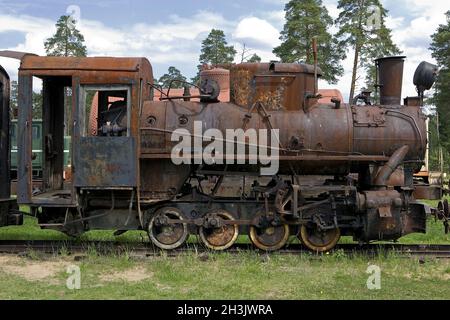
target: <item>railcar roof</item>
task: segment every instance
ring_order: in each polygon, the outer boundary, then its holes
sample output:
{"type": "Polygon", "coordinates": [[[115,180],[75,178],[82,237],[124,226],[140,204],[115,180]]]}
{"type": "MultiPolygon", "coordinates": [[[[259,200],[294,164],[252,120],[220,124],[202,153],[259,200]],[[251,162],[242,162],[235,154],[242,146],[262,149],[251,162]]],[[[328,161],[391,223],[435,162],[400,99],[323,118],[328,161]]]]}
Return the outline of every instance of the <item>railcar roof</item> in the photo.
{"type": "Polygon", "coordinates": [[[28,70],[59,70],[96,71],[111,71],[136,72],[140,70],[140,67],[146,64],[150,65],[149,61],[145,58],[140,57],[138,58],[114,57],[62,57],[46,56],[24,55],[21,61],[21,65],[19,70],[23,71],[28,70]]]}

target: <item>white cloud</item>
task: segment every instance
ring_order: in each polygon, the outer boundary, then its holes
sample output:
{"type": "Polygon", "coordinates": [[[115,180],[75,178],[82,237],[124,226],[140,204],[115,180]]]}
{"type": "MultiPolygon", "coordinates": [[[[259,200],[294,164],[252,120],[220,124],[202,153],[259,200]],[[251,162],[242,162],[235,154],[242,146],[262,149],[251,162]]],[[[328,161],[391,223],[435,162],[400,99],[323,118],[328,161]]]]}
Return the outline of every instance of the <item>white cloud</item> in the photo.
{"type": "Polygon", "coordinates": [[[10,49],[21,51],[29,51],[38,54],[44,54],[45,52],[43,45],[45,40],[54,30],[54,23],[47,19],[38,18],[26,15],[13,16],[0,14],[0,33],[13,31],[20,32],[25,34],[25,42],[19,44],[15,47],[10,49]]]}
{"type": "MultiPolygon", "coordinates": [[[[401,7],[405,9],[405,11],[409,12],[417,16],[436,17],[442,15],[447,11],[450,10],[450,6],[448,1],[440,1],[418,0],[399,0],[401,1],[396,1],[401,7]]],[[[383,1],[387,3],[389,2],[393,2],[392,0],[388,1],[383,1]]]]}
{"type": "MultiPolygon", "coordinates": [[[[287,0],[260,0],[262,10],[266,8],[263,3],[275,5],[264,11],[256,9],[251,16],[244,16],[235,20],[225,19],[223,15],[209,11],[199,11],[194,15],[181,17],[177,15],[168,16],[164,23],[156,22],[137,23],[129,26],[109,26],[97,21],[82,19],[79,25],[80,31],[84,34],[89,55],[130,56],[147,56],[154,67],[155,76],[162,74],[171,65],[176,65],[186,76],[193,76],[196,71],[201,42],[212,28],[218,28],[224,30],[230,43],[239,51],[240,45],[244,43],[265,61],[276,59],[271,50],[280,43],[279,35],[284,23],[284,6],[287,0]]],[[[384,0],[383,5],[392,12],[403,12],[394,16],[389,16],[386,23],[393,31],[393,38],[407,57],[404,78],[404,96],[416,94],[412,82],[412,77],[416,67],[423,60],[434,62],[429,51],[430,35],[434,33],[440,23],[445,23],[444,12],[450,8],[445,0],[432,3],[427,0],[384,0]]],[[[24,36],[17,45],[5,49],[24,51],[45,55],[43,41],[55,32],[55,21],[26,15],[20,15],[11,10],[10,14],[0,14],[0,33],[21,32],[24,36]]],[[[337,85],[330,85],[321,82],[322,88],[338,87],[347,97],[350,89],[353,52],[349,50],[347,59],[343,63],[346,72],[337,85]]],[[[18,62],[8,59],[0,58],[0,62],[7,70],[13,78],[17,75],[18,62]]],[[[338,17],[337,0],[322,0],[333,18],[338,17]]],[[[359,78],[363,79],[365,75],[361,74],[359,78]]],[[[364,81],[360,81],[361,87],[364,81]]]]}
{"type": "Polygon", "coordinates": [[[389,29],[394,30],[395,30],[402,27],[405,21],[405,18],[403,17],[396,17],[388,16],[386,19],[386,25],[389,29]]]}
{"type": "MultiPolygon", "coordinates": [[[[168,17],[167,23],[138,23],[131,26],[115,27],[109,27],[98,21],[83,19],[78,23],[78,28],[84,36],[89,56],[147,56],[154,66],[156,76],[166,70],[168,66],[173,64],[185,69],[184,73],[190,75],[195,74],[202,39],[206,36],[212,28],[218,28],[227,31],[231,31],[236,23],[225,20],[222,15],[205,11],[199,11],[195,15],[185,18],[174,15],[168,17]]],[[[0,34],[13,31],[23,33],[25,40],[15,46],[4,49],[35,53],[41,55],[45,55],[44,41],[55,32],[55,21],[48,19],[38,18],[26,15],[0,14],[0,34]]],[[[10,59],[0,58],[0,62],[14,79],[17,75],[18,62],[10,59]]]]}
{"type": "MultiPolygon", "coordinates": [[[[39,18],[26,15],[19,15],[15,16],[0,14],[0,33],[14,31],[24,33],[24,41],[13,47],[5,48],[6,49],[17,51],[29,52],[41,55],[46,53],[45,52],[43,44],[46,38],[48,38],[54,31],[54,23],[47,19],[39,18]]],[[[0,63],[5,69],[13,80],[17,79],[18,71],[20,64],[18,60],[4,58],[0,58],[0,63]]],[[[35,91],[39,89],[40,85],[40,81],[35,81],[34,84],[35,91]]]]}
{"type": "Polygon", "coordinates": [[[285,14],[284,10],[279,10],[275,11],[265,11],[261,13],[262,18],[266,19],[267,21],[271,23],[277,28],[280,30],[284,28],[283,27],[285,22],[285,14]]]}
{"type": "Polygon", "coordinates": [[[255,17],[249,17],[241,20],[238,24],[233,34],[233,38],[237,40],[241,40],[243,42],[249,42],[253,44],[258,44],[263,45],[271,49],[276,46],[280,43],[279,38],[279,31],[275,27],[265,20],[255,17]]]}
{"type": "Polygon", "coordinates": [[[403,96],[413,96],[417,94],[413,85],[413,76],[416,68],[421,61],[435,62],[431,55],[429,48],[431,41],[431,35],[436,32],[439,25],[446,22],[444,13],[449,9],[449,5],[444,1],[432,2],[421,0],[402,0],[405,6],[414,17],[408,21],[396,19],[389,20],[392,24],[393,20],[395,25],[391,26],[393,31],[392,33],[394,42],[398,44],[403,53],[407,58],[405,62],[405,69],[403,81],[403,96]]]}
{"type": "Polygon", "coordinates": [[[337,1],[335,0],[324,0],[323,3],[323,4],[327,9],[329,14],[333,19],[337,19],[339,15],[340,11],[337,7],[337,1]]]}
{"type": "MultiPolygon", "coordinates": [[[[412,81],[415,70],[421,61],[435,62],[429,50],[429,45],[431,41],[430,37],[436,30],[439,24],[445,22],[445,18],[444,13],[450,9],[449,5],[445,1],[431,2],[427,0],[383,0],[384,7],[390,10],[389,14],[395,11],[403,12],[402,16],[394,16],[390,15],[386,18],[386,24],[392,31],[393,40],[399,47],[407,57],[405,64],[403,82],[403,97],[417,95],[412,81]]],[[[353,51],[349,50],[347,59],[343,63],[345,74],[335,86],[322,83],[323,88],[338,87],[343,93],[344,97],[348,97],[350,89],[353,51]]],[[[335,19],[340,12],[336,9],[337,4],[337,0],[323,0],[324,4],[335,19]]],[[[360,72],[358,84],[360,89],[364,84],[364,72],[360,72]]]]}

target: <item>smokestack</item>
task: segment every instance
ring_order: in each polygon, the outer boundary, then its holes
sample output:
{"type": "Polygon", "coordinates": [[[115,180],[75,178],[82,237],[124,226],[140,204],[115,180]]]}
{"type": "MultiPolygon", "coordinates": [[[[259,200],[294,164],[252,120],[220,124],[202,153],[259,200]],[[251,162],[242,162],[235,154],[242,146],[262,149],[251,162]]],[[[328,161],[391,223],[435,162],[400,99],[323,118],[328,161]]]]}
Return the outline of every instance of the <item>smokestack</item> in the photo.
{"type": "Polygon", "coordinates": [[[393,57],[386,57],[377,59],[376,63],[378,75],[378,85],[380,89],[380,105],[399,105],[401,102],[403,76],[404,62],[405,56],[395,56],[393,57]]]}

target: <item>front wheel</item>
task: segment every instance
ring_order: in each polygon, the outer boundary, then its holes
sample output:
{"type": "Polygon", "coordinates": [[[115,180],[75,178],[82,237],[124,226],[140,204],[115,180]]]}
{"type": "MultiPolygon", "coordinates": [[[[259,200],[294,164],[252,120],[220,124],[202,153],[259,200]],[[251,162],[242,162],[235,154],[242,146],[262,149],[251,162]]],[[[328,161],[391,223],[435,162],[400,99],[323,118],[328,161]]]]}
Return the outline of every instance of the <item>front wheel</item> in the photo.
{"type": "Polygon", "coordinates": [[[310,227],[306,225],[302,225],[300,231],[298,235],[299,240],[309,249],[316,252],[325,252],[330,250],[334,248],[337,244],[340,238],[341,234],[339,228],[325,229],[320,229],[316,226],[310,227]]]}

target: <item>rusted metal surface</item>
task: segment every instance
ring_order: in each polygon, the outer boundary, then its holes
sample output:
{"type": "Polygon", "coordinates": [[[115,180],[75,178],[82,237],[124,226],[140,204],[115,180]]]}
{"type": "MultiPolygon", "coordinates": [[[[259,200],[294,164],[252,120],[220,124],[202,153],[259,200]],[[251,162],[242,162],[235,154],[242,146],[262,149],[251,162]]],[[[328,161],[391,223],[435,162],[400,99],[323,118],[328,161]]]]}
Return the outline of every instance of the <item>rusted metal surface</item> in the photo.
{"type": "Polygon", "coordinates": [[[116,137],[112,138],[104,137],[84,137],[80,139],[80,144],[76,149],[75,155],[76,173],[74,183],[76,187],[133,187],[137,186],[136,173],[137,164],[134,152],[136,148],[136,143],[134,138],[130,137],[116,137]]]}
{"type": "Polygon", "coordinates": [[[249,107],[258,101],[263,103],[267,109],[272,111],[279,110],[298,110],[304,107],[305,94],[314,94],[314,69],[310,66],[299,64],[257,63],[245,63],[231,66],[230,70],[231,84],[231,101],[240,106],[249,107]]]}
{"type": "Polygon", "coordinates": [[[170,159],[164,159],[166,160],[161,159],[153,159],[141,160],[141,173],[140,177],[141,199],[155,199],[160,201],[172,199],[180,190],[184,183],[189,177],[191,173],[191,169],[190,166],[180,166],[174,165],[170,159]]]}
{"type": "Polygon", "coordinates": [[[335,89],[320,89],[319,88],[318,93],[321,97],[318,101],[319,104],[332,103],[332,99],[337,99],[341,101],[341,102],[345,102],[344,101],[342,94],[339,90],[335,89]]]}
{"type": "MultiPolygon", "coordinates": [[[[300,173],[315,174],[331,174],[348,172],[352,162],[386,161],[393,152],[403,145],[408,145],[410,149],[406,160],[421,161],[426,144],[423,123],[424,116],[417,107],[401,107],[392,111],[381,107],[352,107],[345,105],[338,110],[329,105],[319,105],[307,113],[302,110],[288,112],[278,111],[270,111],[270,120],[273,128],[280,130],[280,145],[286,146],[286,150],[277,146],[280,156],[280,172],[290,172],[288,160],[295,161],[300,173]],[[291,142],[296,141],[295,145],[291,142]]],[[[141,120],[141,159],[170,159],[171,151],[176,143],[169,140],[173,131],[182,127],[193,133],[193,121],[202,121],[204,130],[215,127],[225,134],[226,129],[239,129],[249,109],[239,107],[233,104],[221,103],[205,105],[192,102],[148,102],[144,104],[141,120]],[[180,118],[183,114],[188,121],[180,126],[180,118]]],[[[267,125],[259,114],[253,114],[246,128],[268,129],[267,125]]]]}
{"type": "MultiPolygon", "coordinates": [[[[73,164],[74,184],[62,185],[64,172],[60,167],[61,153],[54,149],[55,157],[50,158],[45,167],[48,174],[44,176],[43,192],[52,193],[59,190],[69,191],[70,205],[76,205],[76,185],[119,187],[123,185],[138,187],[139,165],[137,161],[139,153],[140,139],[138,123],[142,101],[152,99],[152,92],[147,83],[153,83],[152,67],[146,58],[112,58],[108,57],[88,58],[62,57],[44,57],[23,55],[19,72],[19,85],[21,93],[19,97],[19,144],[24,147],[20,149],[19,160],[18,198],[22,204],[42,203],[44,199],[32,196],[32,174],[30,169],[31,149],[31,121],[32,107],[31,100],[32,76],[44,79],[44,99],[43,113],[45,118],[43,129],[47,136],[51,137],[55,146],[61,146],[57,139],[62,139],[63,122],[57,112],[62,112],[62,103],[56,102],[56,88],[49,87],[52,80],[72,89],[72,113],[69,117],[73,119],[72,143],[71,153],[74,158],[73,164]],[[118,136],[116,141],[104,143],[98,141],[90,143],[83,141],[85,123],[89,123],[89,107],[84,105],[83,88],[109,86],[126,86],[130,88],[128,99],[129,103],[128,118],[130,125],[127,129],[130,140],[122,141],[118,136]],[[107,147],[114,147],[119,154],[115,154],[114,149],[106,150],[107,147]],[[108,160],[101,160],[104,155],[108,155],[108,160]],[[111,163],[110,159],[117,159],[116,163],[111,163]]],[[[67,198],[50,197],[48,201],[54,205],[66,205],[67,198]]]]}
{"type": "Polygon", "coordinates": [[[220,93],[218,99],[221,102],[230,102],[230,71],[226,69],[218,68],[214,68],[210,69],[201,71],[200,76],[200,80],[203,81],[209,79],[215,81],[218,85],[220,89],[220,93]]]}
{"type": "Polygon", "coordinates": [[[403,146],[395,151],[393,155],[391,156],[389,160],[380,170],[375,178],[374,185],[377,186],[387,186],[388,181],[392,174],[397,168],[404,160],[406,156],[409,151],[409,146],[403,146]]]}
{"type": "Polygon", "coordinates": [[[381,191],[365,191],[360,197],[359,207],[361,211],[366,212],[365,217],[364,237],[367,239],[388,240],[399,238],[403,234],[402,231],[404,227],[402,221],[401,214],[403,203],[400,193],[394,190],[383,190],[381,191]]]}
{"type": "Polygon", "coordinates": [[[426,200],[438,200],[442,199],[443,195],[443,190],[442,186],[436,185],[415,185],[413,195],[415,199],[426,200]]]}
{"type": "Polygon", "coordinates": [[[389,57],[377,59],[376,62],[378,70],[378,77],[380,92],[380,105],[399,105],[401,102],[401,95],[402,89],[403,75],[404,59],[407,57],[402,56],[398,57],[389,57]]]}
{"type": "MultiPolygon", "coordinates": [[[[64,57],[42,56],[24,55],[21,61],[20,71],[25,72],[34,70],[39,71],[46,70],[50,72],[50,74],[45,74],[50,76],[60,72],[68,74],[72,74],[76,71],[85,71],[100,72],[104,71],[109,72],[114,71],[119,73],[122,72],[146,72],[151,71],[149,62],[144,58],[124,58],[102,57],[91,57],[87,58],[81,57],[64,57]]],[[[116,74],[110,76],[118,76],[116,74]]],[[[92,73],[91,76],[95,76],[92,73]]]]}
{"type": "Polygon", "coordinates": [[[406,97],[404,100],[404,105],[409,106],[420,106],[422,102],[420,97],[406,97]]]}
{"type": "MultiPolygon", "coordinates": [[[[198,234],[201,227],[205,245],[221,250],[232,244],[239,232],[249,233],[256,246],[264,250],[280,250],[290,236],[304,229],[303,240],[318,251],[330,250],[341,235],[352,235],[361,240],[395,239],[407,233],[424,231],[424,207],[414,202],[409,193],[391,187],[411,187],[406,181],[412,179],[411,167],[420,166],[424,156],[426,141],[425,117],[418,105],[360,106],[337,103],[342,97],[339,92],[332,92],[327,101],[319,100],[314,74],[321,71],[308,65],[272,63],[230,65],[226,67],[230,74],[230,102],[215,102],[219,89],[212,90],[216,95],[211,100],[193,90],[171,91],[168,98],[154,93],[152,67],[145,58],[84,58],[40,57],[24,55],[19,73],[19,145],[23,147],[19,154],[18,198],[20,203],[43,208],[38,222],[43,226],[74,234],[90,229],[114,228],[121,232],[134,229],[148,230],[151,240],[165,250],[183,245],[189,234],[198,234]],[[219,129],[225,139],[227,129],[279,129],[277,139],[272,147],[279,155],[280,165],[278,175],[265,181],[258,176],[259,164],[207,164],[200,162],[191,164],[175,165],[171,156],[177,141],[172,141],[171,134],[178,129],[184,129],[200,138],[207,129],[219,129]],[[44,94],[45,172],[40,192],[34,194],[31,167],[32,77],[43,78],[44,94]],[[69,114],[74,124],[69,133],[72,137],[73,183],[64,180],[61,158],[64,118],[62,93],[65,86],[72,89],[72,109],[69,114]],[[229,197],[219,197],[221,183],[231,173],[237,176],[252,176],[250,186],[244,182],[239,194],[229,197]],[[279,191],[288,190],[291,185],[296,191],[292,203],[278,210],[276,204],[279,191]],[[298,175],[331,175],[321,183],[307,188],[298,181],[298,175]],[[87,100],[88,92],[97,92],[96,109],[87,100]],[[195,121],[201,122],[200,132],[195,130],[195,121]],[[188,94],[199,97],[202,103],[189,98],[188,94]],[[315,241],[323,234],[326,241],[315,241]],[[201,182],[219,176],[216,181],[201,182]]],[[[239,155],[235,153],[226,155],[236,160],[258,160],[247,154],[239,155]]],[[[400,68],[386,68],[397,73],[394,80],[401,79],[400,68]]],[[[395,90],[395,94],[382,91],[384,98],[402,94],[395,90]]],[[[195,147],[201,149],[210,143],[203,140],[195,147]]],[[[227,91],[228,82],[226,78],[220,87],[227,91]]],[[[212,78],[216,77],[205,71],[203,77],[212,78]]]]}
{"type": "Polygon", "coordinates": [[[223,210],[219,210],[208,213],[206,220],[206,223],[200,227],[199,232],[200,237],[204,244],[209,248],[213,250],[219,251],[228,249],[234,244],[238,237],[239,233],[239,229],[238,225],[226,224],[226,222],[230,222],[235,220],[232,214],[223,210]]]}
{"type": "Polygon", "coordinates": [[[369,107],[364,106],[352,107],[354,119],[354,151],[364,154],[381,154],[392,155],[393,152],[405,144],[411,147],[407,158],[411,160],[412,158],[419,159],[424,159],[426,148],[426,132],[425,121],[426,117],[422,112],[419,107],[407,107],[403,106],[382,108],[384,107],[371,106],[369,107]]]}

